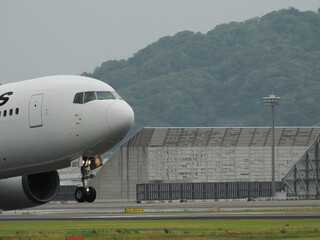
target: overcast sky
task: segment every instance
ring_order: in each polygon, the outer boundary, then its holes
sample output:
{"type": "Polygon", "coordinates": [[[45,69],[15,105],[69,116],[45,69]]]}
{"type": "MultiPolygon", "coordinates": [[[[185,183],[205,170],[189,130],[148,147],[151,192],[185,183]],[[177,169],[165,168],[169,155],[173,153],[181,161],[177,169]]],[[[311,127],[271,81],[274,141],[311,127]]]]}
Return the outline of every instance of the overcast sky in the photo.
{"type": "Polygon", "coordinates": [[[44,76],[62,74],[79,74],[85,71],[92,72],[95,67],[108,60],[129,58],[136,52],[162,37],[186,30],[205,33],[212,29],[217,25],[234,21],[242,21],[250,18],[262,16],[271,11],[290,7],[294,7],[302,11],[310,10],[315,12],[320,6],[320,0],[169,0],[49,0],[0,0],[0,27],[1,31],[0,46],[0,83],[6,83],[44,76]]]}

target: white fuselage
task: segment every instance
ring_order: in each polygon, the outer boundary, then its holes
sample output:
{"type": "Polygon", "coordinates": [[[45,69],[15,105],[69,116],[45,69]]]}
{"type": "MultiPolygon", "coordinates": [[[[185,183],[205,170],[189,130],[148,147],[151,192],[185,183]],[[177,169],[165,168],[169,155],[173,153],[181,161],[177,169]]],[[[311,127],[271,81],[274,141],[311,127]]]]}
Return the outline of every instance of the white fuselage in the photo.
{"type": "Polygon", "coordinates": [[[76,76],[54,76],[24,81],[0,86],[0,179],[29,174],[54,170],[69,166],[71,161],[80,156],[95,156],[109,150],[125,136],[133,124],[134,115],[132,109],[125,101],[118,97],[111,99],[94,100],[82,103],[73,103],[76,93],[95,92],[102,91],[115,93],[114,89],[107,84],[91,78],[76,76]]]}

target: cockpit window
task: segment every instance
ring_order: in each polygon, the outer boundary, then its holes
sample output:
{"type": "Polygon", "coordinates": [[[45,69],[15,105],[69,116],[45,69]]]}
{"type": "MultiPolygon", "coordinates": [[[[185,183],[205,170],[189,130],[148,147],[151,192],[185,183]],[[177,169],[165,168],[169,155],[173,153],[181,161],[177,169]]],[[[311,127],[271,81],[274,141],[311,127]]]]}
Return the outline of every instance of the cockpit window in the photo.
{"type": "Polygon", "coordinates": [[[110,93],[112,92],[104,92],[100,91],[95,93],[97,93],[97,96],[98,100],[114,99],[116,98],[110,93]]]}
{"type": "Polygon", "coordinates": [[[77,93],[74,98],[74,103],[82,104],[83,102],[83,95],[85,95],[81,92],[82,93],[77,93]]]}
{"type": "Polygon", "coordinates": [[[85,92],[84,103],[86,103],[97,99],[96,96],[95,92],[85,92]]]}
{"type": "Polygon", "coordinates": [[[112,91],[112,93],[116,99],[122,99],[120,95],[115,91],[112,91]]]}
{"type": "Polygon", "coordinates": [[[92,91],[88,92],[84,92],[76,93],[74,99],[73,103],[80,104],[86,103],[95,100],[108,100],[123,99],[114,91],[111,92],[107,91],[100,91],[94,92],[96,91],[92,91]]]}

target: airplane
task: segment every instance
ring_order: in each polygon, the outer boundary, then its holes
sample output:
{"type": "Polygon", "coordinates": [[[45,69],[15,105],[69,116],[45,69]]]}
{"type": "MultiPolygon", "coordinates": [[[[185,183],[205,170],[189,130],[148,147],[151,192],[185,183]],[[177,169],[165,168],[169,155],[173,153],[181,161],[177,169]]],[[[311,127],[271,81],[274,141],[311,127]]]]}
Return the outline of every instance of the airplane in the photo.
{"type": "Polygon", "coordinates": [[[63,75],[59,76],[51,76],[6,84],[0,85],[0,209],[5,210],[23,209],[36,206],[50,202],[57,194],[60,183],[58,169],[69,167],[71,162],[81,156],[83,160],[81,171],[82,186],[76,187],[75,198],[78,202],[93,202],[97,196],[94,187],[88,186],[88,182],[93,176],[91,170],[95,168],[94,164],[99,165],[99,156],[119,143],[128,133],[134,123],[134,112],[128,103],[122,99],[112,87],[102,81],[82,76],[63,75]]]}

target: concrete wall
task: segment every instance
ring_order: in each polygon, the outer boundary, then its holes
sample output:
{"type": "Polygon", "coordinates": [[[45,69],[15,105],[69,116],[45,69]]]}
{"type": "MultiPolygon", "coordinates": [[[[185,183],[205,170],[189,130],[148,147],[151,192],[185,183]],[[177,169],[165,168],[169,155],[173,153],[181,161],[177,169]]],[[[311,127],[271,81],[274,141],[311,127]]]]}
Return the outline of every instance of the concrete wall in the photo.
{"type": "Polygon", "coordinates": [[[146,152],[146,148],[133,148],[121,147],[118,151],[114,153],[111,157],[98,172],[95,178],[91,180],[90,185],[95,187],[97,191],[97,200],[110,201],[136,201],[136,183],[148,182],[148,165],[146,152]]]}

